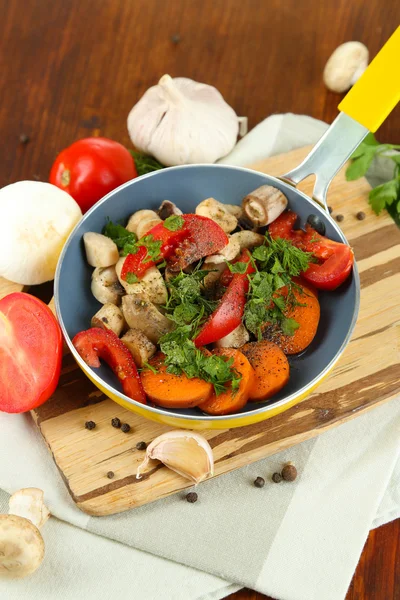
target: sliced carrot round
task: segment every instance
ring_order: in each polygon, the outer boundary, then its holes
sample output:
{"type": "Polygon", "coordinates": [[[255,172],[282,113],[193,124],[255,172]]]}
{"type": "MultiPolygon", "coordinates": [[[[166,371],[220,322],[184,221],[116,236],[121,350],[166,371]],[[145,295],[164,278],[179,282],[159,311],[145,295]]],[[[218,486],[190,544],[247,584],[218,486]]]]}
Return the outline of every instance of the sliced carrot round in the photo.
{"type": "MultiPolygon", "coordinates": [[[[285,313],[287,317],[296,321],[299,325],[292,336],[284,335],[277,330],[276,326],[266,323],[263,328],[263,337],[275,343],[282,349],[285,354],[296,354],[306,349],[315,337],[320,319],[320,306],[317,298],[311,290],[303,286],[301,290],[295,288],[293,291],[296,299],[299,304],[291,308],[285,313]]],[[[283,290],[287,292],[286,288],[282,288],[281,293],[285,293],[283,290]]]]}
{"type": "Polygon", "coordinates": [[[212,351],[212,354],[234,359],[232,366],[241,376],[240,384],[238,389],[232,390],[230,386],[223,392],[218,395],[214,392],[206,401],[199,405],[200,409],[210,415],[224,415],[233,413],[239,411],[247,403],[251,387],[254,377],[254,371],[250,363],[244,354],[238,350],[230,348],[217,349],[212,351]]]}
{"type": "Polygon", "coordinates": [[[248,343],[240,348],[241,352],[247,357],[255,373],[249,396],[249,401],[262,401],[267,399],[274,395],[284,387],[289,379],[289,363],[283,351],[275,344],[266,340],[248,343]]]}
{"type": "Polygon", "coordinates": [[[199,378],[195,378],[189,379],[185,374],[177,375],[171,374],[166,371],[167,368],[164,362],[165,356],[160,351],[149,360],[149,364],[158,372],[154,372],[150,369],[144,369],[141,373],[141,378],[144,390],[149,400],[162,407],[169,408],[187,408],[196,406],[205,401],[211,394],[213,390],[213,385],[199,378]]]}

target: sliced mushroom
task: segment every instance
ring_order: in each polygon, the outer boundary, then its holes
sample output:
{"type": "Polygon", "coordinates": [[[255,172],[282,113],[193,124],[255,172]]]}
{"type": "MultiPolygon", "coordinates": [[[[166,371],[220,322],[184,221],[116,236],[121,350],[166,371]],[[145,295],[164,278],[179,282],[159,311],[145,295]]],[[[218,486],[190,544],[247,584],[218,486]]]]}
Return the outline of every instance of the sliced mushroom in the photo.
{"type": "Polygon", "coordinates": [[[250,249],[263,244],[265,240],[265,236],[261,234],[252,231],[245,230],[235,233],[231,237],[231,241],[233,239],[239,243],[240,251],[244,249],[250,249]]]}
{"type": "Polygon", "coordinates": [[[100,268],[95,269],[92,275],[91,290],[95,298],[102,304],[111,303],[117,305],[119,305],[121,301],[121,296],[125,294],[123,287],[120,285],[116,271],[116,269],[113,265],[112,267],[100,268]]]}
{"type": "Polygon", "coordinates": [[[109,303],[105,303],[102,307],[91,319],[91,326],[109,330],[113,331],[113,332],[119,337],[123,330],[125,325],[125,321],[121,310],[115,304],[109,303]]]}
{"type": "Polygon", "coordinates": [[[239,220],[243,215],[243,210],[242,206],[238,205],[228,204],[223,204],[224,207],[230,214],[234,216],[239,220]]]}
{"type": "Polygon", "coordinates": [[[207,290],[211,290],[214,288],[226,266],[225,262],[221,263],[213,263],[209,262],[204,264],[202,268],[204,270],[208,270],[210,271],[205,277],[203,281],[203,287],[207,290]]]}
{"type": "Polygon", "coordinates": [[[146,292],[149,297],[150,301],[156,304],[164,304],[167,300],[168,297],[165,282],[158,268],[154,266],[148,269],[143,277],[135,283],[129,283],[123,279],[122,280],[121,274],[124,262],[126,257],[121,257],[115,267],[118,278],[120,283],[125,290],[127,294],[134,294],[141,290],[146,292]]]}
{"type": "Polygon", "coordinates": [[[150,229],[162,221],[155,211],[146,209],[138,211],[131,215],[131,216],[126,227],[129,231],[135,233],[139,239],[140,238],[143,237],[150,229]]]}
{"type": "Polygon", "coordinates": [[[146,293],[139,288],[136,293],[124,296],[122,300],[122,308],[125,319],[130,328],[138,329],[144,333],[155,345],[161,336],[171,330],[172,326],[171,321],[164,316],[149,299],[146,293]]]}
{"type": "Polygon", "coordinates": [[[121,340],[132,354],[135,364],[141,369],[155,353],[157,348],[141,330],[136,328],[130,328],[124,335],[121,340]]]}
{"type": "Polygon", "coordinates": [[[237,218],[226,209],[224,204],[219,202],[213,198],[209,198],[202,201],[196,208],[196,214],[207,217],[215,221],[227,233],[229,233],[237,227],[237,218]]]}
{"type": "Polygon", "coordinates": [[[369,52],[367,47],[360,42],[355,41],[351,41],[343,44],[336,48],[326,63],[323,74],[323,80],[326,86],[332,91],[339,93],[345,92],[353,86],[367,68],[369,59],[369,52]]]}
{"type": "Polygon", "coordinates": [[[217,254],[211,255],[206,258],[204,262],[206,264],[210,263],[215,264],[223,263],[228,260],[228,261],[232,260],[237,256],[240,251],[240,247],[239,240],[234,236],[238,234],[234,234],[230,236],[228,244],[217,254]]]}
{"type": "Polygon", "coordinates": [[[242,323],[229,334],[217,341],[214,345],[218,348],[239,348],[249,341],[250,337],[248,331],[242,323]]]}
{"type": "Polygon", "coordinates": [[[116,264],[119,258],[119,253],[116,244],[108,237],[99,233],[93,232],[86,232],[83,237],[87,260],[90,265],[94,267],[107,267],[116,264]]]}
{"type": "Polygon", "coordinates": [[[170,216],[175,215],[182,215],[183,213],[174,203],[168,200],[164,200],[157,211],[157,213],[160,218],[160,219],[164,220],[170,216]]]}
{"type": "Polygon", "coordinates": [[[167,302],[168,296],[167,290],[164,279],[158,268],[155,265],[146,271],[145,275],[141,278],[140,282],[144,288],[149,297],[150,301],[156,304],[164,304],[167,302]]]}
{"type": "Polygon", "coordinates": [[[0,578],[10,579],[26,577],[38,569],[44,558],[45,546],[39,529],[47,520],[50,514],[43,500],[43,491],[36,488],[26,488],[17,492],[11,496],[9,503],[9,514],[0,515],[0,578]]]}
{"type": "Polygon", "coordinates": [[[286,196],[277,188],[268,185],[264,185],[251,192],[243,199],[242,204],[245,214],[256,227],[266,226],[272,222],[286,209],[288,202],[286,196]]]}

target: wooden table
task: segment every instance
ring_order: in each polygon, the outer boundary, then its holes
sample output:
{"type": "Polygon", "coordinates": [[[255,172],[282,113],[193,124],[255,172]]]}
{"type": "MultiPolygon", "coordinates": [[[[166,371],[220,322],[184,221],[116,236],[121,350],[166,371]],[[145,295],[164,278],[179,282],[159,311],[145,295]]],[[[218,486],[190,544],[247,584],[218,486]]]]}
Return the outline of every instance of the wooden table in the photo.
{"type": "MultiPolygon", "coordinates": [[[[1,135],[0,186],[22,179],[46,179],[51,165],[58,151],[78,138],[94,135],[104,135],[130,145],[125,123],[129,110],[142,94],[164,73],[190,77],[216,86],[239,115],[248,115],[250,127],[272,113],[289,112],[302,113],[331,122],[337,113],[338,95],[327,91],[322,82],[322,68],[333,49],[342,42],[354,39],[365,43],[373,56],[398,24],[400,13],[398,0],[351,0],[200,0],[4,0],[0,0],[1,27],[0,50],[0,127],[1,135]],[[18,140],[21,133],[30,137],[29,143],[23,144],[18,140]]],[[[400,520],[371,532],[346,600],[400,600],[400,520]]],[[[400,142],[400,107],[397,107],[378,133],[378,138],[387,142],[400,142]]],[[[259,600],[267,597],[244,590],[232,596],[231,600],[259,600]]]]}

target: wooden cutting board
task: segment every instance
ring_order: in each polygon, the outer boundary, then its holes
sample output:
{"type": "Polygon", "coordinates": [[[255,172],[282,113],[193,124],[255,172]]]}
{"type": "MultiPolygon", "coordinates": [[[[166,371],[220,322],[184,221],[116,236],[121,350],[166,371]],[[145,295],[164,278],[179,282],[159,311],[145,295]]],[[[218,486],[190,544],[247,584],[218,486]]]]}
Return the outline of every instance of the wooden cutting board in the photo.
{"type": "MultiPolygon", "coordinates": [[[[400,391],[400,232],[386,213],[379,217],[374,216],[367,203],[369,184],[364,180],[347,183],[342,170],[330,187],[329,200],[334,215],[343,214],[341,225],[355,252],[361,276],[361,311],[352,339],[343,356],[327,380],[307,399],[282,414],[255,425],[230,430],[206,432],[215,456],[215,476],[231,471],[314,436],[396,396],[400,391]],[[356,220],[358,210],[367,214],[364,221],[356,220]]],[[[63,370],[57,391],[45,405],[34,411],[33,415],[70,493],[77,506],[87,513],[98,516],[116,513],[154,501],[191,486],[186,480],[158,464],[140,481],[135,478],[136,469],[145,454],[134,447],[138,441],[149,442],[168,428],[137,416],[106,398],[84,375],[76,365],[71,355],[64,356],[63,370]],[[110,425],[114,416],[131,425],[128,435],[110,425]],[[92,431],[85,430],[84,422],[94,420],[97,427],[92,431]],[[110,470],[115,474],[112,480],[106,476],[110,470]]],[[[278,175],[294,167],[306,155],[308,147],[272,158],[252,166],[260,171],[278,175]]],[[[0,296],[20,287],[0,279],[0,296]]],[[[305,181],[301,187],[307,193],[311,193],[312,181],[305,181]]]]}

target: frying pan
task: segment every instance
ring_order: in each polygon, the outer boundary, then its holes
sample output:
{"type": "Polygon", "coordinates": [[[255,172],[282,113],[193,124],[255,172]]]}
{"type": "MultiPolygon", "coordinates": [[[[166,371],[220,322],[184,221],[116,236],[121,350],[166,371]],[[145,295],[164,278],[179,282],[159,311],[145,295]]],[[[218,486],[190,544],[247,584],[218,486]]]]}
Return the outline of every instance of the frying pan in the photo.
{"type": "Polygon", "coordinates": [[[306,397],[329,373],[345,349],[354,328],[359,308],[360,283],[356,264],[349,279],[335,291],[320,293],[321,317],[316,337],[304,353],[290,358],[291,374],[288,385],[270,400],[260,403],[249,403],[240,412],[226,416],[211,416],[202,414],[198,409],[164,409],[149,405],[143,405],[124,395],[117,379],[105,364],[97,369],[90,369],[76,351],[71,341],[75,334],[89,327],[91,318],[100,306],[89,290],[92,271],[85,259],[82,238],[85,232],[102,230],[107,218],[116,221],[125,220],[136,210],[145,208],[157,209],[163,199],[173,200],[185,213],[193,213],[196,205],[205,198],[214,197],[225,203],[240,204],[243,197],[259,186],[266,184],[279,188],[288,198],[289,208],[298,214],[303,225],[310,214],[318,215],[325,225],[327,237],[337,241],[347,243],[343,234],[327,210],[326,193],[331,180],[368,132],[377,129],[400,99],[400,84],[396,77],[388,77],[386,73],[395,73],[400,55],[400,29],[399,27],[356,84],[339,105],[340,114],[304,161],[296,168],[279,178],[273,177],[247,169],[222,165],[188,165],[164,169],[138,178],[116,189],[99,201],[82,219],[71,234],[60,257],[55,278],[55,300],[57,315],[67,343],[79,366],[101,391],[122,406],[147,418],[173,426],[194,429],[222,429],[247,425],[266,419],[287,409],[306,397]],[[295,188],[297,183],[312,173],[316,175],[313,200],[295,188]]]}

